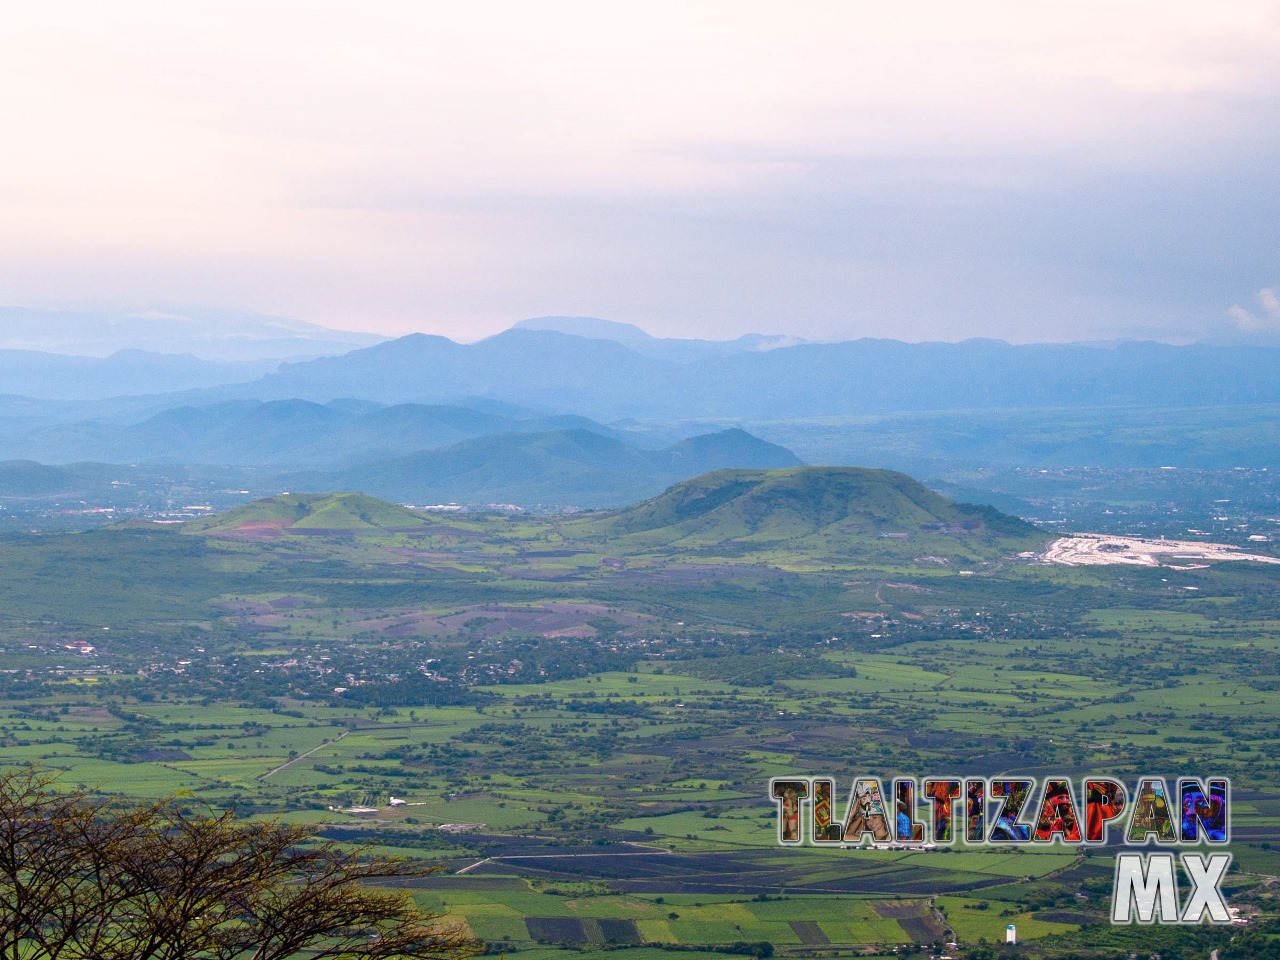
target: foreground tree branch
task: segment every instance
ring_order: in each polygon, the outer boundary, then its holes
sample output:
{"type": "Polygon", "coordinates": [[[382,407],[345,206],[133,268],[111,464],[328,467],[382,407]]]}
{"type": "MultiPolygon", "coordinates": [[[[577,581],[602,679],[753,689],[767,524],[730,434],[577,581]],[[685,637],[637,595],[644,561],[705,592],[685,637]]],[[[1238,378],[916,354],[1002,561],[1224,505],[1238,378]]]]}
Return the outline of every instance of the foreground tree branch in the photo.
{"type": "Polygon", "coordinates": [[[407,893],[376,888],[379,882],[398,882],[434,873],[438,867],[316,840],[309,829],[277,823],[238,822],[231,813],[200,814],[173,799],[149,805],[94,801],[74,794],[60,795],[50,774],[31,768],[0,773],[0,960],[286,960],[304,951],[309,958],[360,959],[461,960],[477,952],[464,926],[418,910],[407,893]]]}

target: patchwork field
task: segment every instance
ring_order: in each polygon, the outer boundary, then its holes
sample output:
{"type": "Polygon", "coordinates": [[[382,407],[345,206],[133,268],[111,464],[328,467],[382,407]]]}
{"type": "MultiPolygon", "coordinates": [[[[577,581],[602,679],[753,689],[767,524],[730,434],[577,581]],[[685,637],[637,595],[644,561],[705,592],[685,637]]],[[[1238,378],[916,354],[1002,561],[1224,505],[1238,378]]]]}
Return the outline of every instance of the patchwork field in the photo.
{"type": "Polygon", "coordinates": [[[1273,878],[1280,874],[1280,568],[1240,561],[1195,568],[1041,565],[1020,559],[1022,533],[971,544],[941,565],[909,543],[853,532],[843,552],[833,550],[830,525],[782,546],[762,538],[749,510],[719,526],[720,546],[687,518],[668,517],[697,548],[665,547],[651,528],[605,537],[602,519],[429,518],[416,527],[277,534],[254,539],[134,528],[0,543],[0,765],[36,763],[59,773],[65,787],[151,798],[179,795],[211,808],[309,823],[330,838],[444,864],[412,893],[425,905],[458,915],[495,950],[552,958],[576,951],[639,959],[680,947],[807,956],[957,941],[975,953],[1013,922],[1038,956],[1088,955],[1120,944],[1106,922],[1113,852],[1052,845],[990,850],[965,844],[933,850],[780,848],[771,777],[834,778],[839,816],[855,776],[918,776],[1228,776],[1233,780],[1231,901],[1250,911],[1274,911],[1273,878]],[[85,588],[59,601],[67,579],[85,588]]]}

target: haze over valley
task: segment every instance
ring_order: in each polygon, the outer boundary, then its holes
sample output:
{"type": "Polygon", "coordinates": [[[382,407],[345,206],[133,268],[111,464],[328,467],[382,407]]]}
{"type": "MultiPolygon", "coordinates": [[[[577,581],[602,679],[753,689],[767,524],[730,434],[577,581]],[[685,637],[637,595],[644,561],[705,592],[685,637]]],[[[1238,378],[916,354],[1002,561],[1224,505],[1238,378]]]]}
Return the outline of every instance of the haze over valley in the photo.
{"type": "MultiPolygon", "coordinates": [[[[913,344],[871,340],[819,344],[769,334],[726,341],[659,339],[636,327],[586,317],[524,320],[502,334],[470,345],[416,334],[312,360],[221,361],[167,353],[119,352],[100,358],[32,351],[0,352],[7,393],[0,400],[0,504],[9,530],[96,526],[122,518],[191,516],[285,490],[358,490],[398,502],[552,511],[626,505],[705,471],[728,467],[787,467],[802,463],[886,467],[918,476],[952,496],[993,505],[1061,530],[1213,537],[1231,542],[1269,542],[1280,510],[1273,474],[1275,419],[1280,411],[1280,347],[1136,343],[1013,345],[992,341],[913,344]]],[[[206,326],[205,344],[241,341],[246,326],[206,326]]],[[[328,342],[323,328],[294,324],[316,342],[328,342]]]]}
{"type": "Polygon", "coordinates": [[[0,956],[25,960],[473,960],[669,960],[678,953],[758,960],[925,956],[937,960],[1277,960],[1280,956],[1280,13],[1276,0],[1045,4],[706,0],[283,4],[66,1],[7,9],[0,35],[0,360],[0,956]]]}

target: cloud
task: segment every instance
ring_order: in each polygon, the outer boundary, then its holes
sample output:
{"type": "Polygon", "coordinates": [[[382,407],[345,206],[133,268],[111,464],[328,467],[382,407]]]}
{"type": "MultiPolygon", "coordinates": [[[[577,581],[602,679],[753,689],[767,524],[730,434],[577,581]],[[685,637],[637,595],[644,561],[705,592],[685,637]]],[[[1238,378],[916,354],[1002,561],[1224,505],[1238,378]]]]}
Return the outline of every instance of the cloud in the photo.
{"type": "Polygon", "coordinates": [[[1232,306],[1228,312],[1235,322],[1239,330],[1249,333],[1280,331],[1280,286],[1261,289],[1257,295],[1257,300],[1261,307],[1261,313],[1255,313],[1239,305],[1232,306]]]}
{"type": "Polygon", "coordinates": [[[1274,119],[1280,112],[1280,9],[1274,1],[1080,0],[1066,8],[997,0],[968,5],[922,0],[891,6],[802,0],[783,8],[760,0],[655,0],[642,6],[574,0],[474,0],[469,4],[375,4],[357,14],[337,0],[275,5],[233,0],[207,5],[65,0],[27,6],[0,30],[0,80],[25,95],[0,100],[0,302],[71,305],[201,304],[308,318],[332,326],[397,333],[426,329],[469,340],[529,315],[584,314],[637,322],[656,333],[733,336],[757,328],[823,339],[867,334],[912,337],[1103,338],[1141,327],[1192,339],[1210,327],[1273,320],[1227,317],[1222,308],[1274,279],[1274,251],[1280,247],[1280,197],[1272,187],[1280,155],[1274,119]]]}

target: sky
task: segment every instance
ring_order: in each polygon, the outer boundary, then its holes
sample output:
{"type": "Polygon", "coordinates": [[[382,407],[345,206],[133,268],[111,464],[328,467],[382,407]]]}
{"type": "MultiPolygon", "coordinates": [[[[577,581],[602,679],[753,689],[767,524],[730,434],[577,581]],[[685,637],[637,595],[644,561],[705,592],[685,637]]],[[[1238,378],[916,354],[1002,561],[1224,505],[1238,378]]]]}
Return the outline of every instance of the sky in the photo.
{"type": "Polygon", "coordinates": [[[47,2],[8,9],[1,34],[0,305],[149,311],[196,307],[255,311],[386,336],[421,331],[473,341],[533,315],[590,315],[637,324],[655,335],[726,338],[753,331],[826,339],[879,336],[913,340],[997,337],[1018,341],[1154,338],[1172,341],[1280,332],[1280,2],[899,2],[502,2],[47,2]]]}

